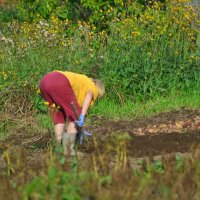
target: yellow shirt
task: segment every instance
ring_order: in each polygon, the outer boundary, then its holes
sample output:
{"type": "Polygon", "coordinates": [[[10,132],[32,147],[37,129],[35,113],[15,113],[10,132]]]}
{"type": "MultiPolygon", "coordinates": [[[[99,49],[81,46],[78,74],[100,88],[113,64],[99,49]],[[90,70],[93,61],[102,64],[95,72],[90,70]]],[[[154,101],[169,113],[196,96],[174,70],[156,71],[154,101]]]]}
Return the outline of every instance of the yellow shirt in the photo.
{"type": "Polygon", "coordinates": [[[93,105],[98,96],[98,91],[97,87],[96,87],[94,82],[88,77],[86,75],[80,74],[75,73],[66,71],[65,72],[61,71],[56,71],[65,75],[69,81],[76,96],[79,106],[82,107],[85,96],[86,96],[87,92],[91,91],[93,94],[93,98],[91,104],[92,105],[93,105]]]}

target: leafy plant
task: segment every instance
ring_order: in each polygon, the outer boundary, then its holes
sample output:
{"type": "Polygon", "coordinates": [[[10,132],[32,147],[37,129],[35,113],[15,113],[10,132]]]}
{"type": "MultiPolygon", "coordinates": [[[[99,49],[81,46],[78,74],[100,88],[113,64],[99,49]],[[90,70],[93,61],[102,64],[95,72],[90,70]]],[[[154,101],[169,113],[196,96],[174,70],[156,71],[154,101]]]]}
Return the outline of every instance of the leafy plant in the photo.
{"type": "Polygon", "coordinates": [[[18,6],[18,8],[21,12],[21,15],[28,19],[32,20],[35,19],[42,18],[44,19],[48,19],[55,10],[55,9],[58,5],[58,0],[39,0],[41,1],[35,0],[22,0],[18,6]]]}
{"type": "Polygon", "coordinates": [[[39,176],[37,177],[27,185],[24,191],[24,199],[36,199],[34,198],[44,199],[48,198],[53,199],[58,199],[77,200],[82,199],[80,192],[81,190],[77,183],[77,180],[74,174],[70,174],[66,172],[59,171],[59,169],[52,167],[50,169],[49,167],[48,175],[43,177],[39,176]]]}

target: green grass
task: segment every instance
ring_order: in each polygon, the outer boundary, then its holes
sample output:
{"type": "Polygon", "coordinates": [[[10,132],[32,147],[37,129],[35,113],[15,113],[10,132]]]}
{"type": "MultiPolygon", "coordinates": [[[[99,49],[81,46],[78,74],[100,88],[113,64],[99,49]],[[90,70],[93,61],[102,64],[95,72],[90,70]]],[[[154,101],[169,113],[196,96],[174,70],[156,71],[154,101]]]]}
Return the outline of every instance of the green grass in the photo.
{"type": "Polygon", "coordinates": [[[0,130],[0,140],[5,139],[3,138],[7,136],[6,130],[5,132],[4,127],[1,123],[0,130]]]}
{"type": "MultiPolygon", "coordinates": [[[[167,112],[184,108],[195,109],[200,109],[200,90],[196,90],[189,92],[184,92],[177,94],[173,93],[167,97],[161,96],[152,98],[151,100],[144,102],[140,102],[138,101],[134,102],[129,100],[123,104],[115,103],[117,102],[106,97],[102,99],[98,100],[94,106],[89,109],[88,116],[89,119],[95,116],[101,116],[111,120],[120,120],[122,119],[127,120],[131,120],[135,118],[143,118],[152,116],[163,112],[167,112]]],[[[35,116],[39,126],[43,128],[53,127],[47,112],[45,113],[40,113],[35,116]]]]}
{"type": "Polygon", "coordinates": [[[116,103],[116,101],[105,98],[101,100],[97,103],[96,107],[92,108],[90,114],[89,112],[89,116],[96,115],[100,115],[110,119],[126,119],[126,120],[135,118],[140,117],[148,117],[157,114],[157,113],[171,111],[175,109],[180,109],[184,107],[190,108],[193,109],[200,109],[200,90],[193,90],[195,91],[188,92],[176,93],[172,93],[168,96],[160,96],[152,98],[152,99],[145,102],[141,102],[137,101],[136,102],[130,101],[130,100],[123,104],[116,103]]]}

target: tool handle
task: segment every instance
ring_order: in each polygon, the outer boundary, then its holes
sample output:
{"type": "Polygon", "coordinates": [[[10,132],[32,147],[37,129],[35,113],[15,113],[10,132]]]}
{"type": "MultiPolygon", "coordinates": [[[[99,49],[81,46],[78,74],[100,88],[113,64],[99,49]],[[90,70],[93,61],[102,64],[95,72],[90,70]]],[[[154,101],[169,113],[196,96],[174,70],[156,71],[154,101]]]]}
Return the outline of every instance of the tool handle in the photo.
{"type": "Polygon", "coordinates": [[[79,121],[79,116],[76,106],[74,102],[71,102],[71,106],[75,115],[77,121],[78,119],[79,121]]]}

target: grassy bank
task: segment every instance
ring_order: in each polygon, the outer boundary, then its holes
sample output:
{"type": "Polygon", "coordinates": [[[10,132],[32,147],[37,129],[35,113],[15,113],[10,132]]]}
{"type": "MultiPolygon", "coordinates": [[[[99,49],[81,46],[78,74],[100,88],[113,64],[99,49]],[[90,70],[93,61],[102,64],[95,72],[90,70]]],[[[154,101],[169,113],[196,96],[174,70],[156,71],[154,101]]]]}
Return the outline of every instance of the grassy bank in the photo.
{"type": "Polygon", "coordinates": [[[160,96],[152,98],[152,99],[145,102],[139,102],[127,101],[126,103],[118,104],[116,102],[106,98],[101,101],[98,102],[97,106],[93,108],[89,114],[92,117],[93,114],[103,116],[112,119],[124,119],[128,120],[130,119],[143,117],[147,117],[163,112],[165,112],[177,109],[178,110],[182,108],[199,109],[200,109],[200,100],[199,102],[200,95],[200,91],[197,87],[197,89],[193,91],[183,92],[178,92],[172,93],[167,96],[160,96]]]}

